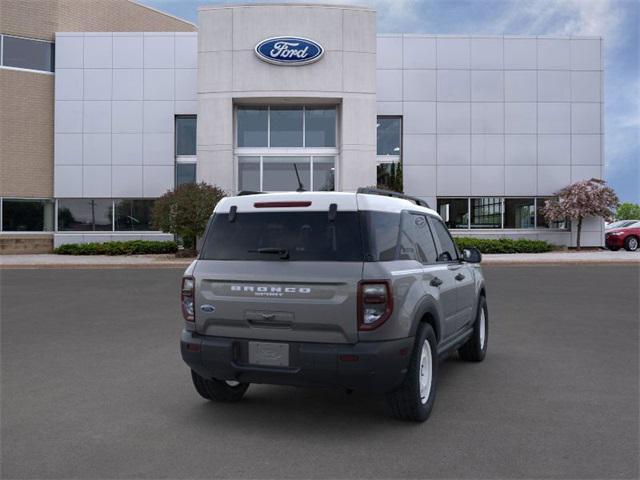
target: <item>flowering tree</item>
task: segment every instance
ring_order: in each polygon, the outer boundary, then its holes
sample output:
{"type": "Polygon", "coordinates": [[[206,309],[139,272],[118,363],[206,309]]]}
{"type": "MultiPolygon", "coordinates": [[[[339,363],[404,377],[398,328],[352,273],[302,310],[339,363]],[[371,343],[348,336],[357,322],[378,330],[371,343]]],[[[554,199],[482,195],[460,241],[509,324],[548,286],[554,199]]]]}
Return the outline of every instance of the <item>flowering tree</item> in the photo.
{"type": "Polygon", "coordinates": [[[543,209],[543,214],[548,221],[560,221],[567,218],[577,222],[577,250],[580,246],[582,222],[585,217],[599,217],[608,221],[614,218],[614,210],[620,202],[612,188],[607,185],[605,181],[592,178],[593,179],[579,181],[562,189],[555,194],[556,199],[547,200],[543,209]]]}
{"type": "Polygon", "coordinates": [[[182,239],[184,248],[195,250],[197,238],[203,235],[209,218],[212,214],[215,206],[226,194],[220,188],[203,183],[192,183],[180,185],[173,191],[169,191],[155,201],[152,219],[153,226],[163,231],[179,235],[182,239]]]}

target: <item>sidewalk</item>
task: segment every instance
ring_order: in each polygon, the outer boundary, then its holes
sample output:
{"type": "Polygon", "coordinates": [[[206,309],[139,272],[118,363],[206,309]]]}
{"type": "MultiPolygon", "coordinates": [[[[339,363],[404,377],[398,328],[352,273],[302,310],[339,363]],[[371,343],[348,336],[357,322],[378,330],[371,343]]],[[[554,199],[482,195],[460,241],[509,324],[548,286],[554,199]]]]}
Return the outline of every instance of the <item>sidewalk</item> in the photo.
{"type": "Polygon", "coordinates": [[[565,264],[569,265],[574,264],[615,264],[636,265],[640,266],[640,251],[633,252],[601,250],[603,251],[565,251],[531,254],[489,254],[483,255],[482,262],[483,265],[502,265],[535,264],[541,265],[548,264],[565,264]]]}
{"type": "Polygon", "coordinates": [[[194,260],[187,258],[176,258],[173,254],[151,255],[111,256],[104,256],[100,255],[92,256],[59,255],[54,254],[35,254],[31,255],[0,255],[0,269],[17,268],[29,269],[38,268],[185,268],[194,260]]]}
{"type": "MultiPolygon", "coordinates": [[[[20,268],[24,269],[51,268],[185,268],[191,263],[192,259],[175,258],[172,254],[164,255],[101,256],[80,256],[45,254],[36,254],[32,255],[0,255],[0,269],[11,269],[20,268]]],[[[489,254],[483,255],[482,265],[510,265],[581,264],[613,264],[640,265],[640,251],[634,252],[620,251],[616,252],[608,251],[563,251],[537,254],[489,254]]]]}

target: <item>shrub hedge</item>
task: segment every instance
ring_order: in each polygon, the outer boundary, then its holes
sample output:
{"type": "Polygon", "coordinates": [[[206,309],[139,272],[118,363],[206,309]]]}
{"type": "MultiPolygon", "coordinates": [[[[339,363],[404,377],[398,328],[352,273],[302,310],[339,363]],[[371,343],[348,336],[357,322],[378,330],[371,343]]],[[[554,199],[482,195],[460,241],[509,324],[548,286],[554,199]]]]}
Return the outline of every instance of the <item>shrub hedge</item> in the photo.
{"type": "Polygon", "coordinates": [[[455,237],[454,240],[460,249],[471,247],[478,248],[483,254],[504,253],[539,253],[551,251],[553,248],[552,244],[541,240],[519,239],[500,238],[498,239],[489,239],[469,237],[455,237]]]}
{"type": "Polygon", "coordinates": [[[58,254],[73,255],[123,255],[146,254],[160,254],[175,253],[177,250],[177,243],[172,241],[131,240],[133,241],[115,241],[98,243],[65,244],[54,249],[54,253],[58,254]]]}

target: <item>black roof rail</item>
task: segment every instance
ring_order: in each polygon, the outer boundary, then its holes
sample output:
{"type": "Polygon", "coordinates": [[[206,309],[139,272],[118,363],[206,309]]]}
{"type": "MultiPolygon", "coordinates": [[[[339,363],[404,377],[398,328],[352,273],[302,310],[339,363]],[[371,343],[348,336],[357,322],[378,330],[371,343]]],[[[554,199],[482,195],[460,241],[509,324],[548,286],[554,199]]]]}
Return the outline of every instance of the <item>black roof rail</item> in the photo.
{"type": "Polygon", "coordinates": [[[367,187],[360,187],[357,191],[358,194],[367,194],[385,196],[402,199],[408,200],[413,202],[422,207],[430,208],[427,202],[419,198],[403,194],[398,192],[380,189],[367,187]]]}
{"type": "Polygon", "coordinates": [[[267,192],[259,191],[254,191],[242,190],[244,191],[241,191],[235,196],[257,195],[255,194],[264,194],[267,192]]]}

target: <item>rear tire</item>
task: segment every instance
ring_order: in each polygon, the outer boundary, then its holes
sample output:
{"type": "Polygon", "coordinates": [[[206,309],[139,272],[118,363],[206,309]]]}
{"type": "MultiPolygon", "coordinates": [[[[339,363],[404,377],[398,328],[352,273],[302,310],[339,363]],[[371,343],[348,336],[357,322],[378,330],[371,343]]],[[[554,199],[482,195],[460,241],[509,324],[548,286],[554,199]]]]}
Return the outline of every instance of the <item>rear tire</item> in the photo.
{"type": "Polygon", "coordinates": [[[479,301],[477,315],[472,335],[466,343],[460,347],[458,351],[461,359],[465,361],[476,362],[482,361],[485,357],[487,348],[489,328],[488,317],[488,311],[485,297],[481,296],[479,301]]]}
{"type": "Polygon", "coordinates": [[[438,365],[437,342],[435,334],[431,326],[427,324],[421,324],[418,329],[409,367],[403,382],[397,389],[386,394],[386,399],[392,415],[396,418],[418,422],[424,422],[430,415],[435,401],[438,365]]]}
{"type": "Polygon", "coordinates": [[[638,250],[639,245],[639,241],[637,237],[633,236],[630,236],[626,238],[624,242],[624,246],[625,250],[630,251],[634,251],[638,250]]]}
{"type": "Polygon", "coordinates": [[[191,373],[193,384],[197,392],[204,398],[208,400],[222,402],[237,402],[242,398],[249,386],[249,383],[228,382],[215,379],[207,379],[199,375],[192,370],[191,373]]]}

